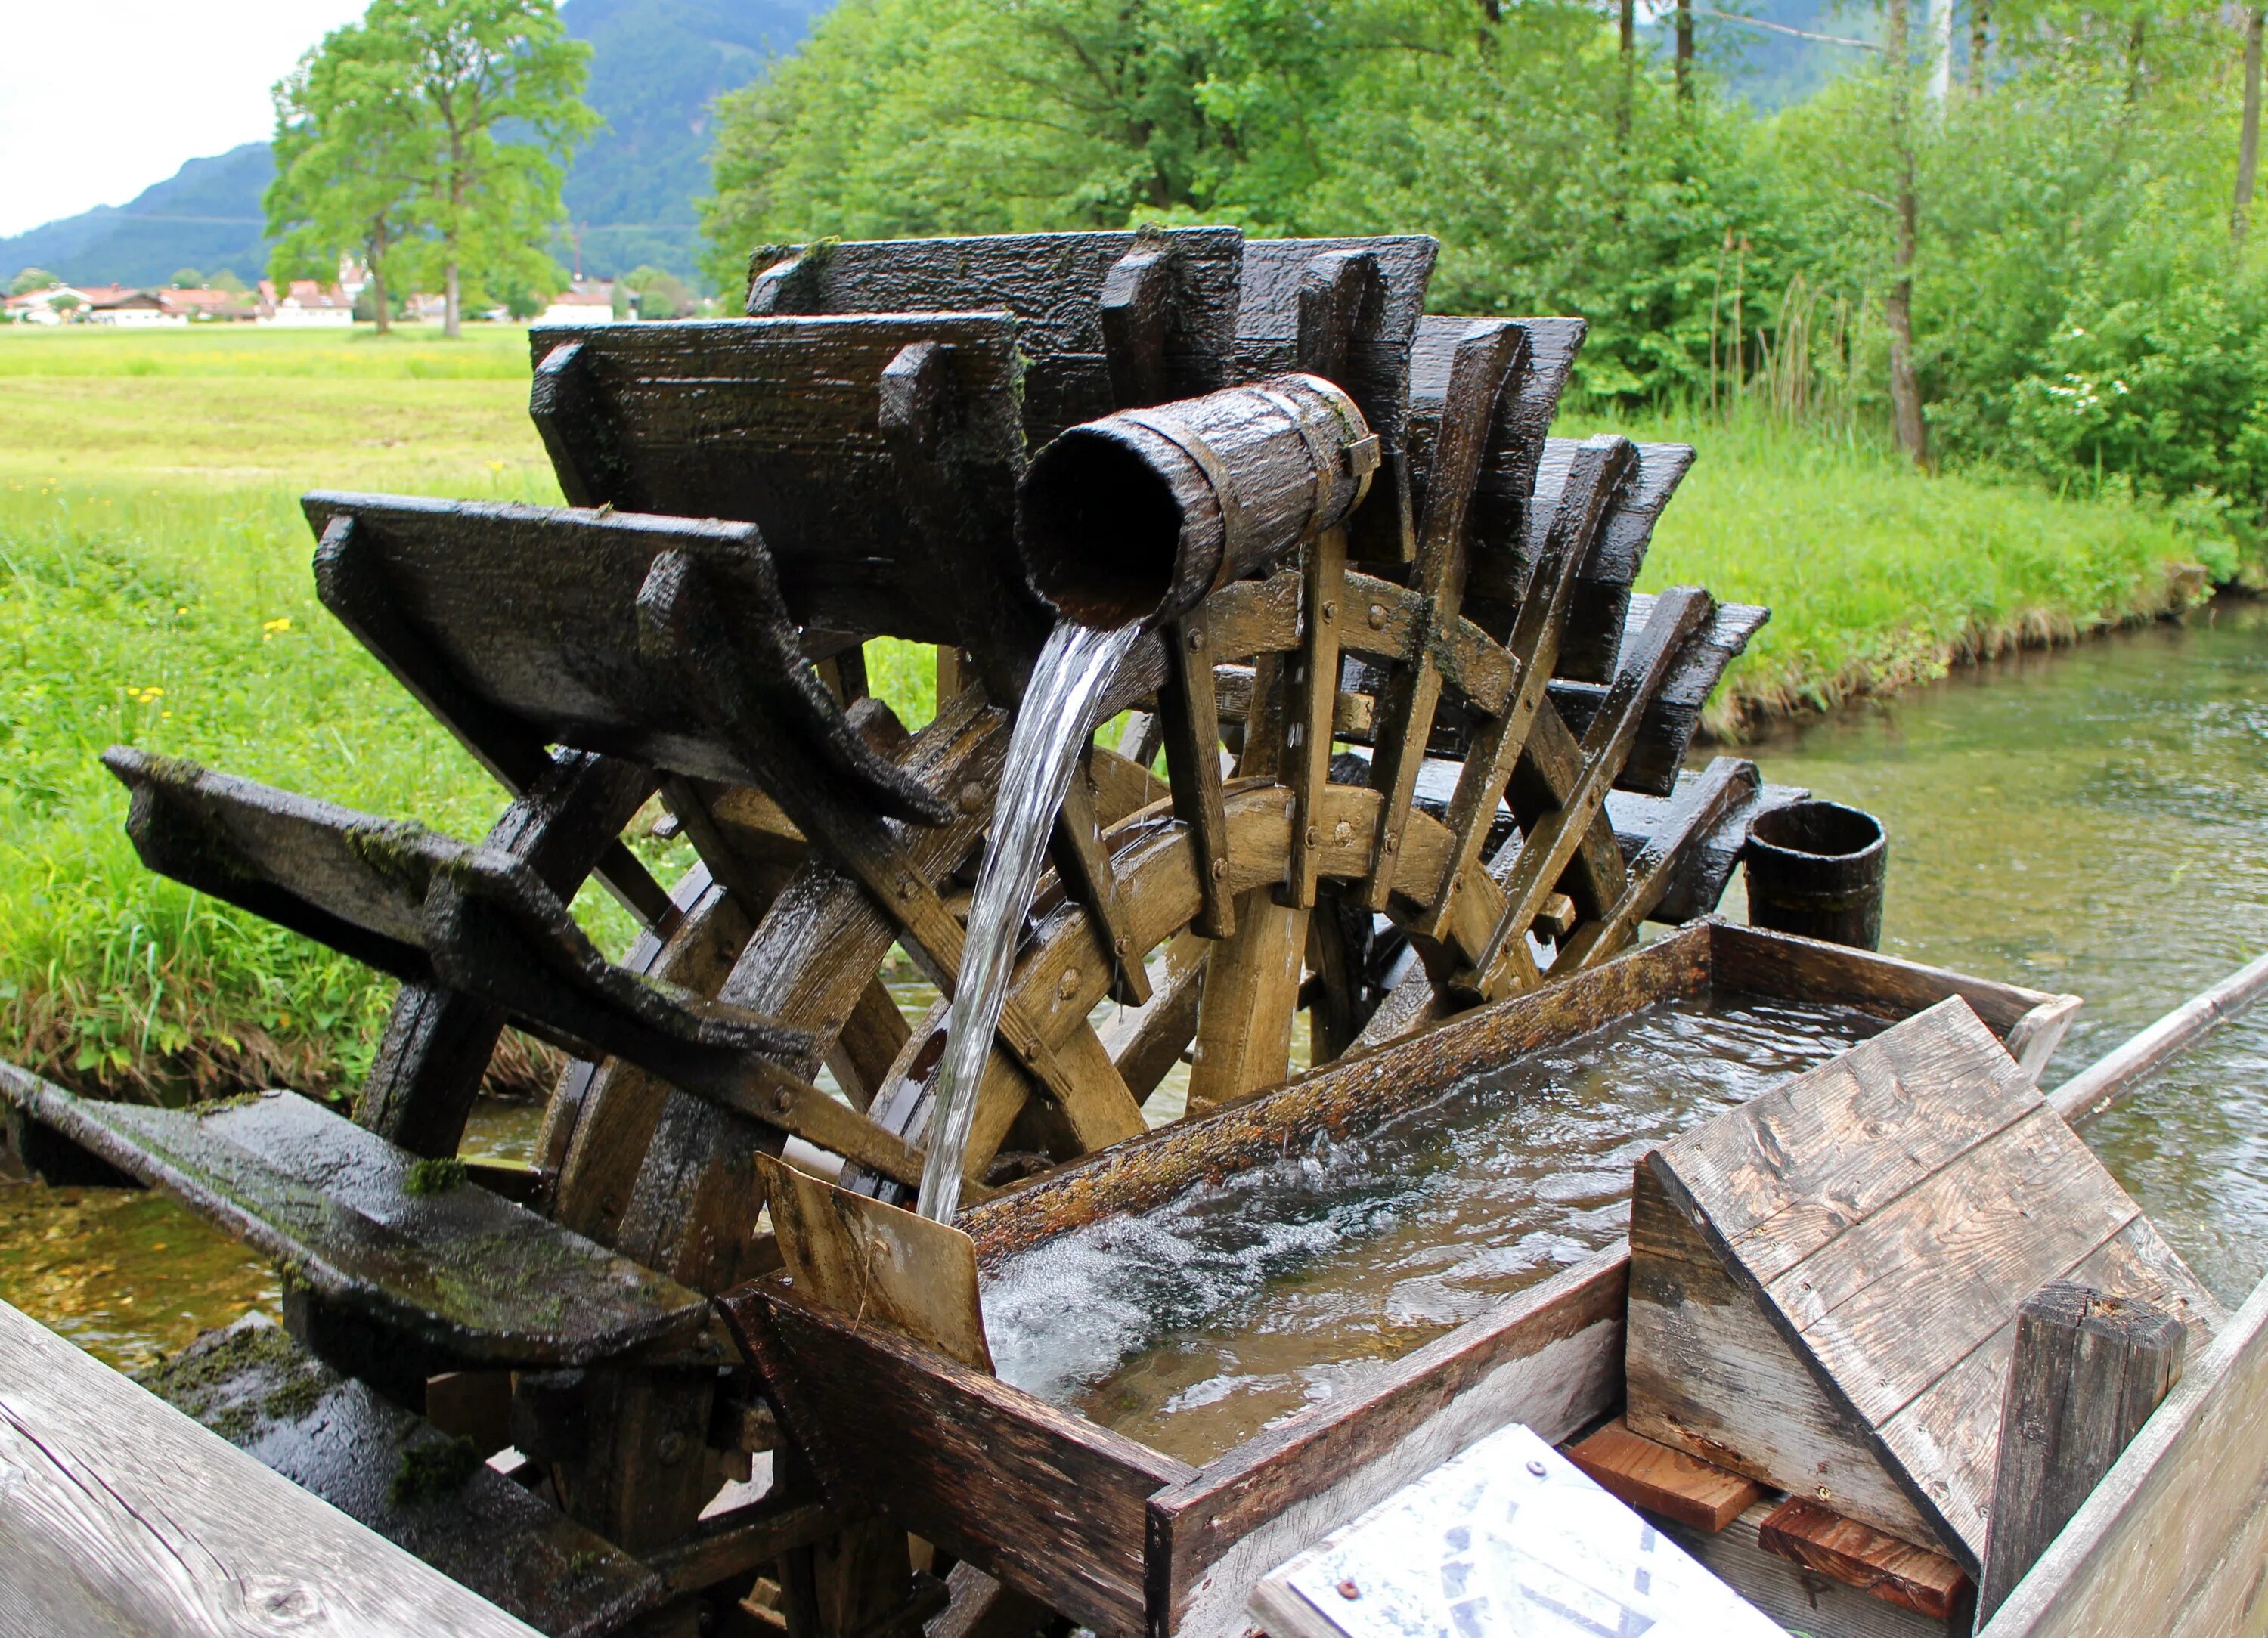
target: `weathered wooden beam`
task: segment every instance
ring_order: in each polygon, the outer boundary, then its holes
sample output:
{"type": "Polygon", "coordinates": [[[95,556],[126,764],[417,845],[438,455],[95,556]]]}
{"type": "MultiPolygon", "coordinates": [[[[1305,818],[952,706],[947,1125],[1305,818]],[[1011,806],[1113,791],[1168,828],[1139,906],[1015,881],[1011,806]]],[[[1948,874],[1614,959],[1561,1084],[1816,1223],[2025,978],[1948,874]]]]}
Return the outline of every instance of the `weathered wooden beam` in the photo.
{"type": "Polygon", "coordinates": [[[536,1630],[306,1492],[11,1308],[0,1304],[0,1454],[12,1481],[0,1487],[0,1605],[11,1628],[26,1634],[151,1633],[232,1634],[280,1627],[316,1638],[385,1632],[446,1633],[463,1638],[534,1638],[536,1630]]]}
{"type": "Polygon", "coordinates": [[[556,1638],[605,1638],[673,1602],[667,1581],[476,1458],[496,1443],[470,1443],[317,1359],[266,1316],[255,1313],[201,1339],[144,1375],[142,1385],[289,1480],[467,1588],[556,1638]]]}
{"type": "Polygon", "coordinates": [[[697,1295],[520,1208],[459,1179],[443,1163],[423,1162],[318,1105],[282,1091],[193,1113],[84,1099],[7,1064],[0,1064],[0,1096],[291,1269],[294,1280],[326,1301],[458,1360],[498,1364],[563,1367],[622,1356],[724,1364],[730,1354],[697,1295]]]}
{"type": "Polygon", "coordinates": [[[1987,1621],[2072,1517],[2182,1376],[2189,1334],[2183,1319],[2141,1299],[2068,1282],[2057,1282],[2027,1297],[2018,1312],[2003,1407],[1978,1609],[1987,1621]]]}
{"type": "Polygon", "coordinates": [[[2059,1534],[1981,1630],[1978,1638],[2120,1638],[2137,1633],[2240,1631],[2257,1617],[2261,1565],[2268,1552],[2268,1283],[2263,1283],[2208,1345],[2188,1362],[2183,1377],[2059,1534]]]}
{"type": "Polygon", "coordinates": [[[1631,1432],[1625,1421],[1618,1418],[1565,1451],[1570,1460],[1619,1500],[1711,1534],[1723,1530],[1764,1494],[1754,1481],[1631,1432]]]}
{"type": "Polygon", "coordinates": [[[917,1341],[805,1303],[789,1288],[765,1282],[727,1294],[721,1304],[759,1363],[789,1434],[805,1448],[833,1504],[880,1514],[1100,1632],[1130,1636],[1143,1630],[1144,1504],[1152,1493],[1190,1478],[1195,1470],[967,1367],[917,1341]]]}
{"type": "Polygon", "coordinates": [[[1229,866],[1221,782],[1219,716],[1214,696],[1214,650],[1207,611],[1201,606],[1179,620],[1167,633],[1168,657],[1166,686],[1159,691],[1160,713],[1174,813],[1189,829],[1195,848],[1202,907],[1198,927],[1209,938],[1226,938],[1236,928],[1235,904],[1225,887],[1229,866]]]}
{"type": "Polygon", "coordinates": [[[1840,1516],[1802,1496],[1792,1496],[1760,1522],[1757,1540],[1762,1550],[1852,1587],[1882,1601],[1940,1620],[1956,1620],[1965,1627],[1974,1603],[1975,1585],[1955,1561],[1840,1516]]]}
{"type": "Polygon", "coordinates": [[[1727,815],[1762,788],[1761,776],[1754,762],[1719,756],[1690,781],[1682,782],[1655,830],[1646,836],[1638,853],[1626,863],[1627,884],[1622,895],[1601,916],[1559,930],[1560,944],[1550,973],[1557,978],[1607,958],[1636,937],[1639,923],[1653,914],[1672,882],[1727,815]]]}
{"type": "Polygon", "coordinates": [[[2268,955],[2263,955],[2198,994],[2063,1083],[2051,1097],[2058,1112],[2074,1123],[2092,1118],[2183,1051],[2268,992],[2268,955]]]}

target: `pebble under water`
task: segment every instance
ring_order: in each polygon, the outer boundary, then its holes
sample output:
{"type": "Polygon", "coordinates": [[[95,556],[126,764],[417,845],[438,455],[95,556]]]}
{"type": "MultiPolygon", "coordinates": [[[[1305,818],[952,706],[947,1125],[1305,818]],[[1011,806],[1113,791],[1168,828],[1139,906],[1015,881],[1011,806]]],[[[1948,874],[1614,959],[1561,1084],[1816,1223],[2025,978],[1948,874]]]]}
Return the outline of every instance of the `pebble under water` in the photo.
{"type": "Polygon", "coordinates": [[[1002,1377],[1182,1459],[1201,1464],[1300,1406],[1322,1398],[1611,1241],[1624,1230],[1633,1164],[1660,1140],[1837,1054],[1883,1027],[1883,1020],[1844,1009],[1709,995],[1658,1004],[1554,1050],[1459,1083],[1435,1102],[1359,1139],[1328,1142],[1184,1196],[1159,1213],[1102,1221],[1008,1261],[983,1289],[987,1327],[1002,1377]]]}

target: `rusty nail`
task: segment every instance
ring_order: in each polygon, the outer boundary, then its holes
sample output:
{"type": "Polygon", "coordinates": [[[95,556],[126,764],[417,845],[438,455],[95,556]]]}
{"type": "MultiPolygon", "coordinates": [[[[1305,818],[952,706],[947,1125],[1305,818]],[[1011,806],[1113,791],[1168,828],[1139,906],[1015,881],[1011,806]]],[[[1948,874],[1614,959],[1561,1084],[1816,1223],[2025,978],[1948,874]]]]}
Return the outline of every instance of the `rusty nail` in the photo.
{"type": "Polygon", "coordinates": [[[1211,867],[1211,875],[1215,880],[1225,880],[1228,874],[1228,862],[1225,859],[1216,859],[1211,867]]]}
{"type": "Polygon", "coordinates": [[[1357,1583],[1351,1578],[1341,1580],[1337,1584],[1336,1590],[1342,1598],[1350,1600],[1359,1599],[1361,1593],[1357,1583]]]}

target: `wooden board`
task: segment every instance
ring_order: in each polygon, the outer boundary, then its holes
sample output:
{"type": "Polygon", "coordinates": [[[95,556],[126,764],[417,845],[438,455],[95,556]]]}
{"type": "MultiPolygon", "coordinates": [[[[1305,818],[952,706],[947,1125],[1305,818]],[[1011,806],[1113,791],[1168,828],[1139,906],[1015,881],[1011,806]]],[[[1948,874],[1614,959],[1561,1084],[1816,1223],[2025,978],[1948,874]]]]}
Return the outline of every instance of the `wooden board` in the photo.
{"type": "Polygon", "coordinates": [[[1231,385],[1243,251],[1241,233],[1234,228],[1196,227],[1154,231],[1004,235],[763,247],[752,261],[747,310],[752,316],[802,313],[1004,312],[1012,316],[1019,349],[1028,362],[1020,394],[1025,439],[1035,452],[1064,429],[1123,408],[1113,384],[1105,308],[1106,287],[1115,267],[1141,248],[1163,251],[1166,261],[1161,400],[1195,395],[1231,385]]]}
{"type": "Polygon", "coordinates": [[[1625,1420],[1619,1417],[1567,1451],[1568,1458],[1602,1486],[1624,1502],[1703,1531],[1719,1531],[1763,1496],[1763,1489],[1751,1480],[1631,1432],[1625,1420]]]}
{"type": "Polygon", "coordinates": [[[1630,1421],[1634,1429],[1926,1546],[1940,1543],[1973,1575],[1982,1552],[1999,1422],[1995,1349],[2004,1348],[2021,1298],[2050,1280],[2073,1276],[2167,1307],[2205,1333],[2220,1319],[2219,1307],[1967,1005],[1956,996],[1906,1020],[1827,1064],[1683,1135],[1646,1157],[1634,1201],[1630,1421]],[[1742,1357],[1785,1388],[1777,1399],[1713,1378],[1742,1357]],[[1798,1452],[1790,1432],[1808,1424],[1820,1449],[1798,1452]],[[1845,1491],[1822,1481],[1822,1462],[1840,1471],[1845,1491]],[[1888,1504],[1886,1485],[1904,1496],[1911,1517],[1888,1504]]]}
{"type": "Polygon", "coordinates": [[[768,1198],[775,1233],[786,1269],[800,1296],[860,1323],[890,1326],[982,1372],[993,1370],[979,1299],[974,1244],[964,1231],[871,1197],[839,1188],[765,1155],[755,1160],[768,1198]]]}
{"type": "Polygon", "coordinates": [[[670,1588],[648,1568],[478,1459],[487,1446],[465,1447],[438,1429],[310,1355],[271,1320],[255,1314],[204,1337],[145,1376],[143,1385],[289,1480],[554,1638],[598,1638],[669,1602],[670,1588]]]}
{"type": "Polygon", "coordinates": [[[1968,1620],[1931,1618],[1879,1599],[1833,1578],[1762,1550],[1757,1530],[1777,1504],[1767,1500],[1750,1508],[1733,1525],[1719,1534],[1699,1531],[1664,1518],[1662,1529],[1692,1555],[1793,1634],[1814,1634],[1818,1638],[1970,1638],[1968,1620]]]}
{"type": "Polygon", "coordinates": [[[2136,1634],[2258,1634],[2268,1623],[2262,1567],[2268,1560],[2268,1283],[2262,1284],[2202,1353],[2192,1351],[2183,1377],[2089,1498],[1992,1617],[1979,1638],[2121,1638],[2136,1634]]]}
{"type": "MultiPolygon", "coordinates": [[[[1675,668],[1652,700],[1630,758],[1616,779],[1619,789],[1658,796],[1669,793],[1701,727],[1704,708],[1725,671],[1770,617],[1770,609],[1756,605],[1718,605],[1705,630],[1681,651],[1675,668]]],[[[1555,679],[1550,696],[1572,732],[1583,735],[1609,691],[1606,685],[1555,679]]],[[[1639,592],[1627,599],[1616,651],[1625,653],[1653,615],[1658,594],[1639,592]]],[[[1569,636],[1582,629],[1578,614],[1570,614],[1569,636]]]]}
{"type": "Polygon", "coordinates": [[[833,1502],[887,1517],[1102,1634],[1132,1634],[1143,1629],[1144,1503],[1152,1493],[1192,1477],[1193,1469],[962,1365],[912,1339],[804,1303],[788,1288],[761,1282],[725,1296],[721,1304],[779,1404],[785,1429],[812,1462],[833,1502]]]}
{"type": "Polygon", "coordinates": [[[1965,1605],[1973,1610],[1975,1585],[1953,1561],[1867,1527],[1801,1497],[1790,1497],[1758,1524],[1758,1545],[1762,1550],[1829,1576],[1879,1599],[1942,1620],[1953,1620],[1965,1605]]]}
{"type": "Polygon", "coordinates": [[[0,1608],[9,1631],[28,1634],[176,1634],[220,1638],[255,1632],[340,1635],[452,1634],[452,1638],[530,1638],[536,1631],[313,1496],[4,1304],[0,1304],[0,1608]]]}
{"type": "Polygon", "coordinates": [[[0,1096],[285,1266],[315,1295],[457,1359],[497,1364],[572,1366],[626,1355],[725,1364],[732,1350],[699,1296],[522,1208],[443,1172],[298,1094],[275,1091],[189,1112],[85,1100],[0,1063],[0,1096]]]}

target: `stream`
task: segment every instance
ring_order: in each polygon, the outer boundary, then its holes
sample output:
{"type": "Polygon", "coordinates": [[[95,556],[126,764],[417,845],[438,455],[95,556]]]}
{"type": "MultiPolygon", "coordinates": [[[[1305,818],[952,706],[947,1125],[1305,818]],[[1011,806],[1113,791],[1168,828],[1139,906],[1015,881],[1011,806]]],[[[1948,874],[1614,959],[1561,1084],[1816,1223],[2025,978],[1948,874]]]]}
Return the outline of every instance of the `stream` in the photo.
{"type": "MultiPolygon", "coordinates": [[[[2077,991],[2088,1003],[2044,1082],[2051,1085],[2268,945],[2268,604],[2238,604],[2051,651],[2015,656],[1900,696],[1782,731],[1748,748],[1771,778],[1868,809],[1884,819],[1892,841],[1884,951],[2043,989],[2077,991]]],[[[0,1182],[0,1296],[111,1363],[133,1369],[276,1295],[273,1269],[157,1195],[0,1182]]],[[[2087,1129],[2089,1139],[2208,1285],[2232,1307],[2268,1269],[2268,1006],[2224,1027],[2087,1129]]],[[[1157,1437],[1163,1403],[1200,1384],[1130,1339],[1117,1388],[1057,1381],[1056,1391],[1157,1437]]],[[[467,1153],[524,1158],[541,1111],[483,1101],[466,1144],[467,1153]]],[[[1284,1244],[1238,1299],[1242,1312],[1296,1311],[1307,1252],[1284,1244]]],[[[1534,1144],[1505,1160],[1516,1175],[1549,1170],[1579,1111],[1557,1102],[1537,1117],[1534,1144]]],[[[1463,1298],[1451,1292],[1435,1310],[1405,1305],[1389,1351],[1398,1354],[1454,1320],[1463,1298]]],[[[1580,1191],[1563,1203],[1581,1218],[1577,1241],[1616,1231],[1616,1204],[1580,1191]]],[[[1334,1386],[1326,1371],[1255,1411],[1269,1416],[1334,1386]]],[[[1510,1255],[1547,1274],[1564,1249],[1547,1238],[1510,1255]]],[[[1624,1165],[1609,1135],[1586,1130],[1580,1142],[1624,1165]]],[[[1737,884],[1724,912],[1744,918],[1737,884]]]]}

